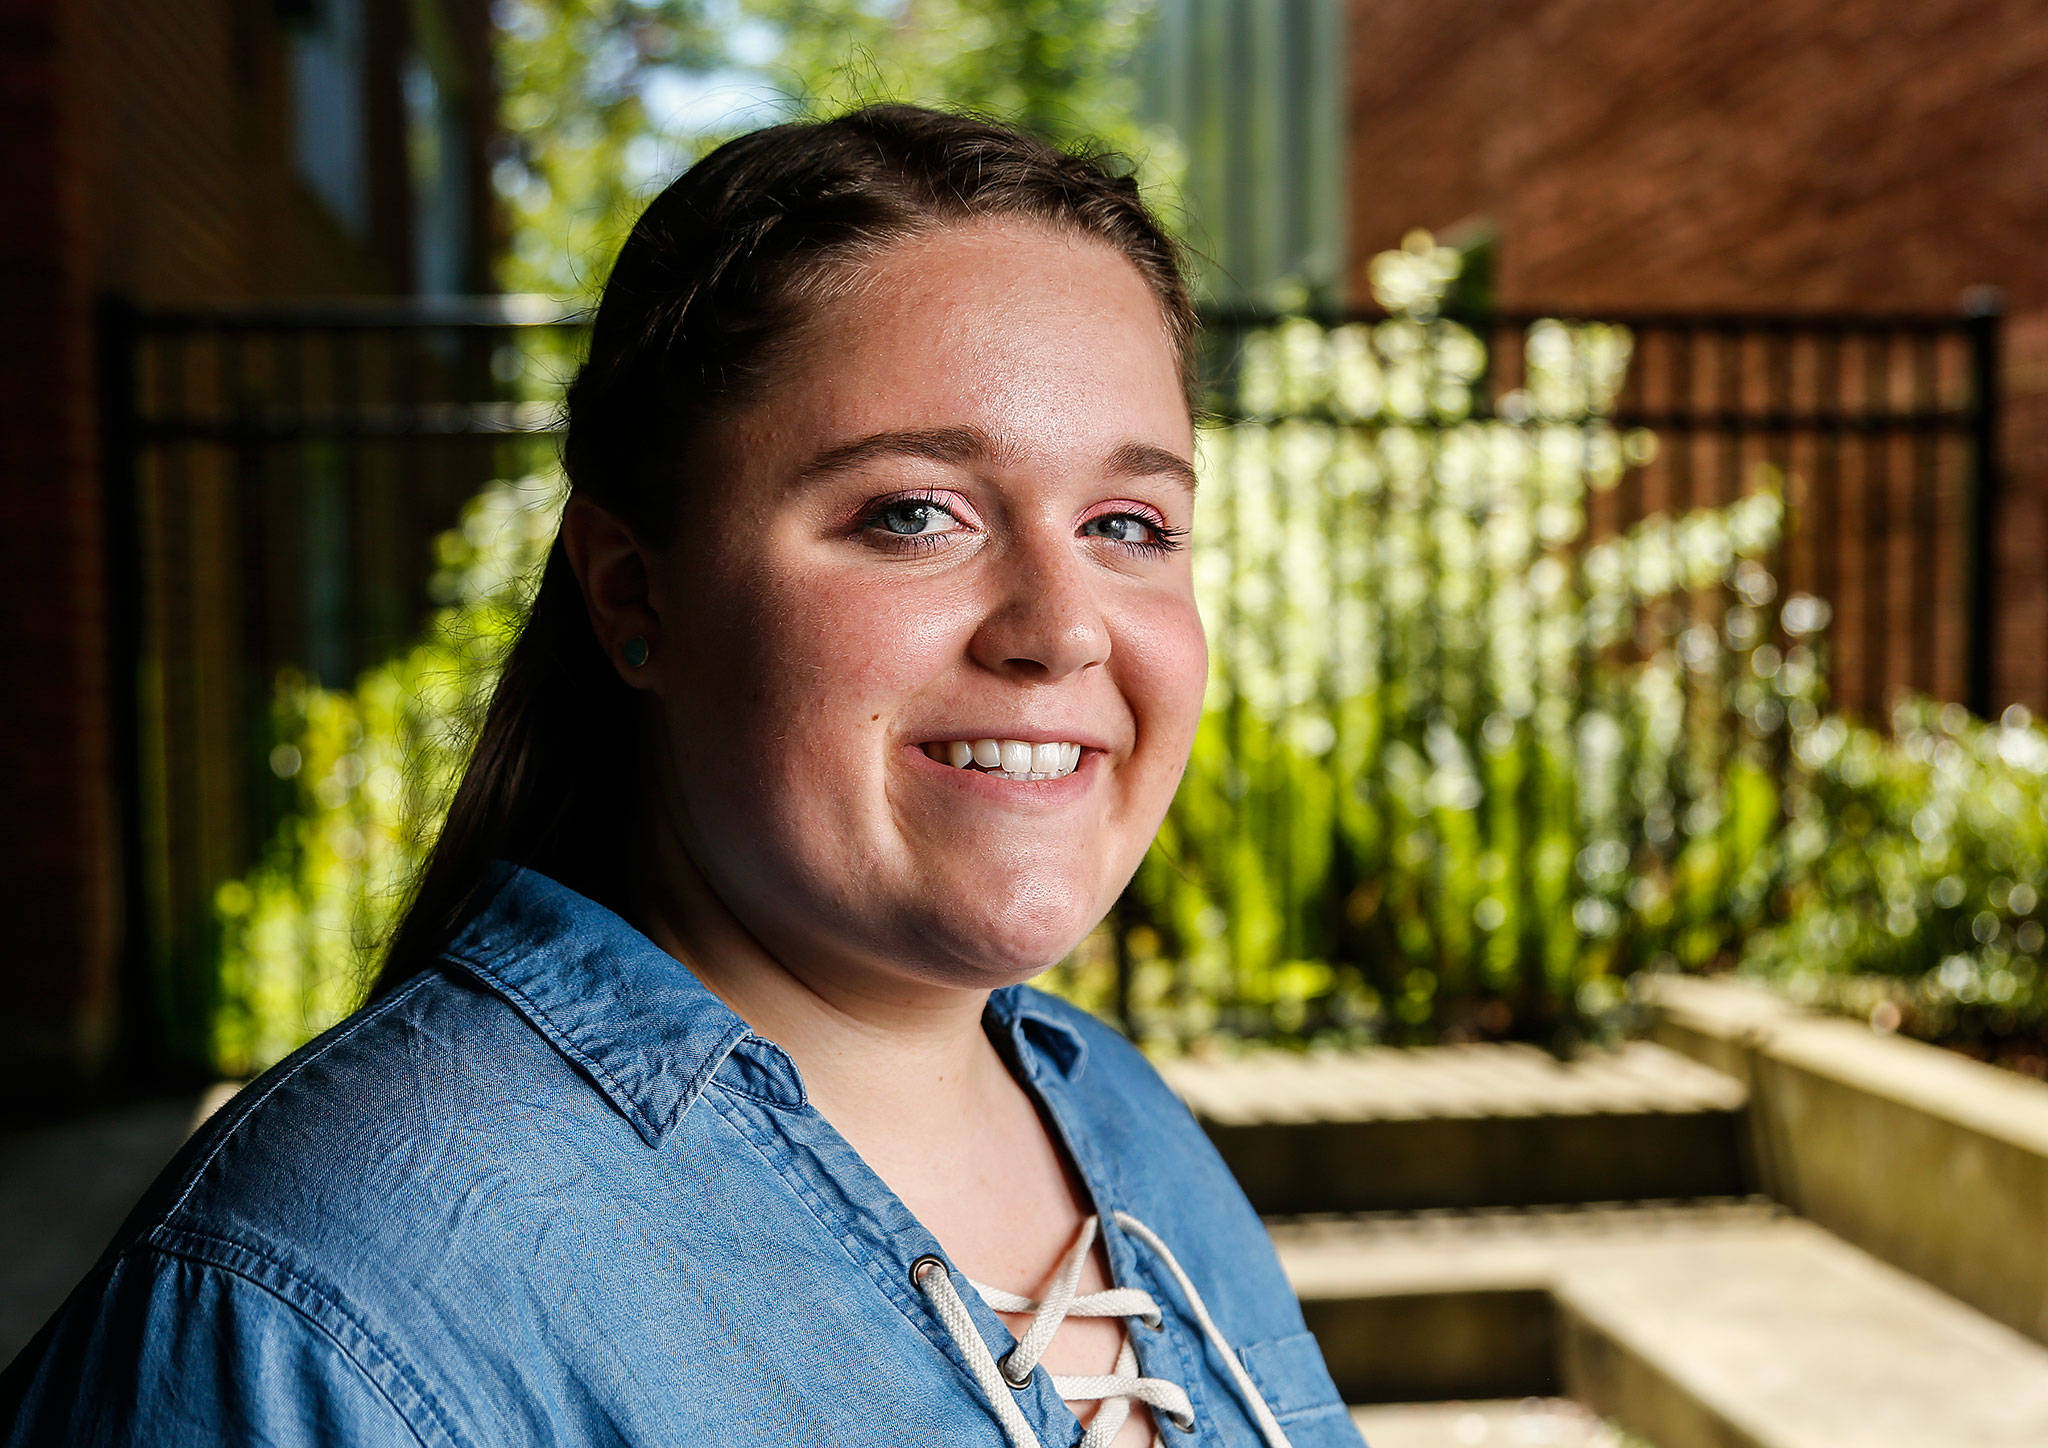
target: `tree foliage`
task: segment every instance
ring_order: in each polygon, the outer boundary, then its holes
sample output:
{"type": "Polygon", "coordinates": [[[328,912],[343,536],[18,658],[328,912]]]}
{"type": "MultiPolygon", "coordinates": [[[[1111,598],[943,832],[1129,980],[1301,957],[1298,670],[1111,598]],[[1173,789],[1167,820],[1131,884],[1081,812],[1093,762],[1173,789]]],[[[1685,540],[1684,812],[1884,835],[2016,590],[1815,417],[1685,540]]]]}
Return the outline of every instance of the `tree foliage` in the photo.
{"type": "Polygon", "coordinates": [[[500,0],[499,76],[504,133],[493,177],[510,222],[511,242],[498,275],[503,288],[588,301],[640,206],[693,159],[739,131],[777,119],[826,116],[855,105],[886,100],[971,109],[1022,123],[1060,142],[1102,145],[1130,156],[1167,219],[1177,218],[1181,155],[1170,134],[1139,124],[1133,61],[1151,9],[1149,0],[683,0],[500,0]],[[742,119],[675,115],[674,96],[701,91],[707,82],[747,100],[742,119]]]}

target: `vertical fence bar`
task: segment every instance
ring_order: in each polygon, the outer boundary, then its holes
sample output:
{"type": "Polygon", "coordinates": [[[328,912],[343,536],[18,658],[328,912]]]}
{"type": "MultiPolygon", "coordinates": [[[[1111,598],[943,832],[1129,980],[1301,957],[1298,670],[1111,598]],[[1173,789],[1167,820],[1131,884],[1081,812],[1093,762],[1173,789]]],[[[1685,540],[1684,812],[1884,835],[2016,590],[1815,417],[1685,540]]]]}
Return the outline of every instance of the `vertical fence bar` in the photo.
{"type": "MultiPolygon", "coordinates": [[[[1682,844],[1682,826],[1692,798],[1688,738],[1697,703],[1693,672],[1685,661],[1683,631],[1691,626],[1693,609],[1690,593],[1681,587],[1677,599],[1666,597],[1657,604],[1674,651],[1680,703],[1681,733],[1663,767],[1666,793],[1663,838],[1655,843],[1659,860],[1674,893],[1679,887],[1676,865],[1682,844]]],[[[1697,454],[1702,437],[1701,420],[1698,415],[1695,378],[1696,353],[1702,330],[1693,324],[1681,324],[1674,329],[1672,426],[1684,434],[1674,455],[1672,486],[1673,511],[1680,516],[1698,509],[1703,485],[1697,454]]],[[[1674,904],[1663,942],[1668,951],[1680,941],[1684,923],[1681,910],[1674,904]]]]}
{"type": "MultiPolygon", "coordinates": [[[[1442,603],[1445,568],[1442,520],[1446,505],[1441,463],[1445,439],[1437,418],[1438,364],[1443,322],[1433,317],[1421,323],[1420,349],[1422,401],[1416,421],[1430,462],[1418,489],[1421,555],[1426,579],[1422,608],[1424,623],[1419,653],[1425,661],[1415,673],[1428,681],[1425,707],[1410,714],[1420,726],[1419,744],[1427,780],[1434,781],[1437,765],[1429,750],[1431,732],[1442,716],[1443,702],[1449,688],[1449,668],[1442,603]]],[[[1431,967],[1437,982],[1432,1004],[1440,1009],[1450,971],[1445,940],[1451,869],[1441,824],[1426,787],[1417,811],[1426,837],[1434,840],[1417,914],[1428,930],[1431,967]]]]}
{"type": "MultiPolygon", "coordinates": [[[[1228,563],[1228,587],[1224,610],[1224,646],[1221,652],[1228,680],[1227,731],[1229,741],[1222,785],[1232,807],[1225,838],[1214,841],[1227,917],[1222,924],[1231,990],[1241,981],[1246,938],[1240,905],[1242,872],[1235,857],[1235,837],[1249,830],[1248,776],[1245,765],[1250,720],[1245,699],[1242,648],[1244,625],[1240,581],[1243,570],[1241,476],[1237,453],[1243,438],[1241,423],[1232,428],[1234,435],[1224,451],[1230,475],[1223,485],[1226,514],[1223,524],[1228,563]]],[[[1228,332],[1227,412],[1240,419],[1246,411],[1242,383],[1247,326],[1228,332]]],[[[1176,1019],[1184,1029],[1191,1009],[1192,984],[1185,953],[1175,964],[1176,1019]]]]}
{"type": "Polygon", "coordinates": [[[206,966],[202,879],[206,799],[199,755],[204,743],[198,738],[202,707],[197,681],[193,554],[194,443],[189,426],[194,417],[192,377],[195,329],[183,328],[157,333],[158,352],[167,371],[158,517],[163,533],[163,575],[152,580],[161,593],[161,618],[158,630],[161,710],[158,716],[165,772],[161,796],[164,812],[167,945],[165,988],[171,1052],[181,1060],[191,1051],[205,985],[199,978],[206,966]]]}
{"type": "MultiPolygon", "coordinates": [[[[1614,490],[1612,537],[1624,561],[1616,592],[1628,630],[1614,639],[1612,698],[1619,745],[1615,769],[1619,806],[1618,837],[1625,869],[1632,880],[1641,861],[1642,843],[1639,778],[1643,750],[1642,721],[1635,684],[1638,647],[1637,596],[1634,570],[1628,566],[1627,539],[1648,510],[1648,476],[1653,457],[1638,465],[1628,462],[1627,439],[1656,409],[1649,358],[1661,347],[1662,333],[1653,326],[1632,328],[1628,374],[1618,439],[1623,448],[1622,469],[1614,490]]],[[[1645,935],[1632,904],[1615,962],[1617,973],[1629,970],[1642,959],[1645,935]]]]}
{"type": "MultiPolygon", "coordinates": [[[[1732,673],[1727,626],[1733,588],[1726,573],[1711,584],[1704,602],[1706,622],[1695,626],[1711,628],[1711,647],[1705,650],[1711,694],[1702,724],[1707,746],[1701,751],[1704,794],[1712,803],[1716,884],[1725,884],[1735,873],[1729,863],[1734,850],[1733,764],[1740,747],[1741,718],[1734,704],[1736,679],[1732,673]]],[[[1744,496],[1743,469],[1752,429],[1767,439],[1746,397],[1745,351],[1751,332],[1731,325],[1719,335],[1720,362],[1719,401],[1724,415],[1718,508],[1729,508],[1744,496]]],[[[1724,919],[1716,919],[1709,928],[1726,924],[1724,919]]],[[[1766,378],[1766,413],[1768,409],[1768,374],[1766,378]]]]}
{"type": "Polygon", "coordinates": [[[97,321],[98,396],[106,570],[107,626],[105,637],[112,776],[119,833],[120,911],[116,968],[120,1005],[118,1061],[138,1077],[156,1077],[163,1066],[154,969],[158,945],[147,880],[140,680],[142,666],[145,598],[140,512],[139,346],[142,333],[139,312],[127,299],[109,295],[99,301],[97,321]]]}
{"type": "Polygon", "coordinates": [[[1938,692],[1936,645],[1940,627],[1938,566],[1942,547],[1936,496],[1939,478],[1936,426],[1936,355],[1940,334],[1930,331],[1913,338],[1912,415],[1913,482],[1911,504],[1914,522],[1908,541],[1913,564],[1906,572],[1911,595],[1907,608],[1912,627],[1912,688],[1925,692],[1938,692]]]}
{"type": "Polygon", "coordinates": [[[363,465],[364,439],[351,430],[360,421],[365,381],[365,335],[359,329],[337,328],[330,333],[330,362],[337,422],[332,444],[336,452],[342,497],[336,512],[347,544],[340,569],[342,604],[340,630],[344,642],[340,677],[333,682],[335,687],[345,687],[365,664],[363,653],[365,625],[369,612],[364,601],[364,571],[349,555],[371,538],[363,465]]]}
{"type": "MultiPolygon", "coordinates": [[[[264,456],[250,406],[247,361],[248,334],[233,326],[220,330],[220,420],[230,434],[228,491],[237,533],[237,555],[244,587],[236,596],[242,653],[236,686],[239,722],[249,743],[259,744],[265,735],[268,718],[268,688],[263,667],[269,656],[265,626],[268,613],[269,572],[261,469],[264,456]]],[[[238,775],[244,798],[237,822],[242,830],[240,857],[250,864],[258,859],[275,821],[270,785],[272,777],[263,748],[250,748],[238,775]]]]}
{"type": "Polygon", "coordinates": [[[1841,332],[1831,328],[1817,338],[1815,364],[1815,410],[1817,418],[1814,483],[1810,517],[1803,520],[1809,540],[1808,555],[1813,565],[1813,578],[1805,584],[1817,596],[1838,608],[1842,555],[1840,519],[1840,446],[1844,407],[1842,393],[1841,332]]]}
{"type": "Polygon", "coordinates": [[[1891,530],[1889,449],[1890,433],[1888,373],[1891,333],[1873,328],[1864,336],[1864,483],[1862,576],[1858,592],[1862,612],[1860,648],[1863,704],[1873,722],[1888,719],[1886,688],[1888,679],[1886,599],[1877,584],[1887,571],[1891,530]]]}
{"type": "MultiPolygon", "coordinates": [[[[1797,334],[1789,327],[1772,332],[1767,403],[1779,420],[1778,446],[1781,529],[1765,561],[1776,587],[1763,605],[1748,655],[1749,675],[1745,683],[1760,684],[1763,676],[1756,672],[1757,651],[1766,646],[1778,651],[1781,661],[1789,640],[1782,626],[1782,609],[1795,557],[1793,541],[1802,514],[1816,490],[1812,483],[1803,483],[1798,469],[1801,452],[1801,406],[1796,377],[1797,334]]],[[[1767,846],[1773,859],[1782,859],[1781,842],[1797,811],[1787,783],[1793,765],[1790,722],[1771,692],[1760,691],[1756,713],[1743,721],[1745,739],[1763,734],[1757,754],[1774,791],[1775,805],[1767,846]]],[[[1756,923],[1767,925],[1780,923],[1786,902],[1774,878],[1761,900],[1756,923]]],[[[1802,539],[1800,553],[1812,571],[1811,539],[1802,539]]],[[[1739,956],[1743,941],[1738,937],[1728,943],[1739,956]]],[[[1782,679],[1782,661],[1773,683],[1782,679]]]]}
{"type": "MultiPolygon", "coordinates": [[[[319,543],[308,530],[309,500],[327,485],[318,475],[320,459],[309,423],[313,390],[308,352],[312,329],[295,329],[286,338],[281,390],[286,410],[283,419],[288,429],[283,435],[294,439],[295,476],[294,481],[295,526],[293,536],[299,588],[296,613],[299,623],[298,651],[306,684],[323,684],[318,671],[324,647],[319,638],[325,612],[317,609],[318,595],[307,580],[321,578],[324,568],[317,555],[319,543]]],[[[305,963],[315,959],[318,946],[313,912],[302,910],[293,913],[301,972],[297,986],[300,999],[304,1000],[305,963]]],[[[302,758],[294,783],[297,791],[305,792],[312,760],[302,758]]]]}
{"type": "MultiPolygon", "coordinates": [[[[1493,535],[1500,510],[1491,433],[1495,425],[1493,400],[1495,338],[1482,320],[1474,319],[1466,325],[1485,352],[1484,370],[1472,380],[1472,417],[1480,423],[1472,441],[1475,448],[1471,513],[1475,583],[1475,616],[1483,621],[1491,616],[1496,596],[1493,535]]],[[[1500,670],[1498,655],[1490,637],[1482,633],[1470,655],[1474,695],[1466,715],[1465,748],[1474,777],[1483,782],[1493,773],[1485,722],[1502,707],[1497,682],[1500,670]]],[[[1474,893],[1481,900],[1499,887],[1488,872],[1500,852],[1497,812],[1482,782],[1480,806],[1476,808],[1475,861],[1481,872],[1474,893]]],[[[1465,918],[1474,957],[1469,978],[1474,994],[1491,979],[1485,965],[1491,932],[1468,913],[1465,918]]]]}
{"type": "Polygon", "coordinates": [[[2003,307],[1997,294],[1987,289],[1972,293],[1967,311],[1972,380],[1971,432],[1973,465],[1967,510],[1968,629],[1966,703],[1979,717],[1990,718],[1995,710],[1994,683],[1998,621],[1994,583],[1993,527],[2001,507],[2003,477],[1998,454],[2000,423],[2000,375],[2003,307]]]}
{"type": "MultiPolygon", "coordinates": [[[[1282,404],[1261,439],[1261,473],[1270,492],[1264,564],[1267,581],[1263,640],[1273,692],[1262,725],[1266,748],[1265,831],[1272,892],[1282,906],[1274,947],[1282,958],[1295,954],[1296,930],[1293,790],[1286,785],[1290,758],[1286,727],[1292,690],[1293,655],[1287,550],[1293,527],[1294,480],[1285,474],[1286,436],[1297,382],[1283,327],[1274,327],[1273,368],[1282,404]]],[[[1269,1020],[1274,1003],[1273,958],[1261,962],[1268,978],[1259,993],[1262,1002],[1255,1016],[1269,1020]]],[[[1248,1024],[1256,1013],[1245,1011],[1243,1024],[1248,1024]]]]}
{"type": "MultiPolygon", "coordinates": [[[[1357,644],[1349,629],[1351,592],[1345,567],[1346,525],[1352,500],[1341,484],[1352,439],[1351,415],[1332,386],[1318,391],[1326,413],[1330,447],[1319,501],[1318,524],[1324,544],[1320,552],[1323,588],[1328,610],[1323,654],[1316,660],[1315,702],[1328,726],[1324,765],[1332,770],[1346,756],[1340,733],[1344,722],[1338,677],[1348,648],[1357,644]]],[[[1341,997],[1346,935],[1344,909],[1354,882],[1343,830],[1344,802],[1333,799],[1329,822],[1327,885],[1325,897],[1314,903],[1318,928],[1311,935],[1310,949],[1330,967],[1321,995],[1310,1001],[1303,1022],[1309,1029],[1337,1024],[1341,997]]],[[[1326,365],[1334,372],[1336,329],[1326,326],[1319,342],[1326,365]]],[[[1336,789],[1346,788],[1349,782],[1339,778],[1332,781],[1336,789]]]]}

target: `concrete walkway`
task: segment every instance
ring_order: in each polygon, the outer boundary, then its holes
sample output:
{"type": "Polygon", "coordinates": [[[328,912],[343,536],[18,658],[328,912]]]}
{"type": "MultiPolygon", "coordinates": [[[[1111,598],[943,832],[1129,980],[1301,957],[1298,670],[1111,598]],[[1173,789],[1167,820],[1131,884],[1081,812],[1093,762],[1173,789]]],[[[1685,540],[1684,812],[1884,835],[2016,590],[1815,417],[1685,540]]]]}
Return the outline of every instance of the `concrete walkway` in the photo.
{"type": "Polygon", "coordinates": [[[140,1195],[220,1096],[210,1093],[203,1097],[180,1096],[108,1108],[71,1120],[0,1131],[0,1364],[10,1362],[95,1261],[140,1195]]]}

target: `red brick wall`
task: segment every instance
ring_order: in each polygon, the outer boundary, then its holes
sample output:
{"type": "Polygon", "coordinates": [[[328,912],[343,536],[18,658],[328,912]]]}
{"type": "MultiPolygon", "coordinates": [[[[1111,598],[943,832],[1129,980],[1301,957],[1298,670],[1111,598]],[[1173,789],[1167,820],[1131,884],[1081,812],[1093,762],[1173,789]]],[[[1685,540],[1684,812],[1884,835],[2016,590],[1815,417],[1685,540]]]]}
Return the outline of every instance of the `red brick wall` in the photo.
{"type": "Polygon", "coordinates": [[[0,146],[4,148],[9,220],[0,231],[0,267],[7,279],[10,343],[0,354],[0,576],[7,578],[0,624],[6,677],[0,807],[8,823],[0,898],[11,936],[3,961],[9,1008],[0,1014],[0,1054],[40,1063],[94,1054],[102,1047],[110,1002],[113,814],[104,765],[107,749],[100,642],[99,512],[94,503],[91,357],[71,324],[90,292],[66,260],[79,228],[80,200],[67,137],[71,106],[62,64],[64,18],[56,7],[14,5],[0,22],[0,146]]]}
{"type": "Polygon", "coordinates": [[[1670,0],[1654,6],[1614,0],[1355,0],[1349,9],[1350,274],[1354,296],[1369,296],[1364,266],[1415,225],[1440,231],[1483,219],[1497,231],[1501,304],[1582,309],[1956,309],[1966,288],[1989,283],[2004,291],[2007,309],[2002,456],[2009,493],[1996,523],[1997,697],[2048,709],[2048,3],[2026,0],[1670,0]]]}
{"type": "MultiPolygon", "coordinates": [[[[10,925],[0,967],[0,1098],[19,1106],[15,1082],[100,1077],[115,1039],[123,942],[116,744],[110,724],[108,583],[99,470],[95,302],[110,292],[144,304],[389,292],[409,285],[409,222],[394,80],[375,91],[386,110],[372,129],[374,222],[367,246],[347,234],[297,176],[292,163],[283,39],[266,0],[10,0],[0,12],[1,261],[6,266],[8,346],[0,349],[0,686],[7,696],[0,752],[0,907],[10,925]]],[[[233,672],[241,644],[231,500],[222,479],[197,471],[177,496],[153,499],[184,552],[169,566],[188,583],[171,602],[190,627],[166,658],[196,706],[170,726],[186,733],[201,775],[193,817],[174,821],[207,856],[185,864],[207,880],[225,870],[239,750],[233,672]]],[[[474,134],[488,134],[490,109],[485,0],[451,0],[449,17],[478,79],[474,134]]],[[[390,67],[409,12],[405,0],[372,0],[372,67],[390,67]]],[[[486,195],[482,146],[471,159],[479,207],[486,195]]],[[[477,236],[479,264],[494,239],[477,236]]]]}

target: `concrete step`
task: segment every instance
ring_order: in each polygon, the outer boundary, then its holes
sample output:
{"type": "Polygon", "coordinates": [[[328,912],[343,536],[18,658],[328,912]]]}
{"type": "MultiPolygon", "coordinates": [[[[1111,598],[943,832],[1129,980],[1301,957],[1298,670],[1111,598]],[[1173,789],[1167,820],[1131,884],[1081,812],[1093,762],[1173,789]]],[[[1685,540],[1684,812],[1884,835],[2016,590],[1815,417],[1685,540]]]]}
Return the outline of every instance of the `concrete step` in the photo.
{"type": "Polygon", "coordinates": [[[1517,1400],[1400,1404],[1355,1408],[1352,1417],[1371,1448],[1650,1448],[1644,1440],[1622,1432],[1578,1404],[1562,1399],[1528,1398],[1517,1400]]]}
{"type": "Polygon", "coordinates": [[[1261,1213],[1348,1212],[1725,1196],[1751,1191],[1744,1138],[1745,1092],[1741,1082],[1661,1046],[1638,1040],[1563,1063],[1535,1046],[1510,1043],[1306,1054],[1269,1051],[1236,1058],[1168,1061],[1161,1071],[1200,1119],[1261,1213]]]}
{"type": "Polygon", "coordinates": [[[1340,1389],[1354,1403],[1563,1395],[1662,1448],[2041,1448],[2048,1443],[2048,1349],[1765,1200],[1548,1210],[1500,1210],[1319,1218],[1272,1223],[1275,1240],[1340,1389]]]}
{"type": "Polygon", "coordinates": [[[1749,1130],[1762,1173],[1756,1185],[1810,1220],[2048,1345],[2048,1232],[2042,1224],[2048,1197],[2048,1083],[1969,1059],[1953,1051],[1872,1029],[1867,1023],[1805,1011],[1755,982],[1642,973],[1632,979],[1632,992],[1652,1010],[1657,1041],[1741,1078],[1750,1085],[1749,1130]]]}

